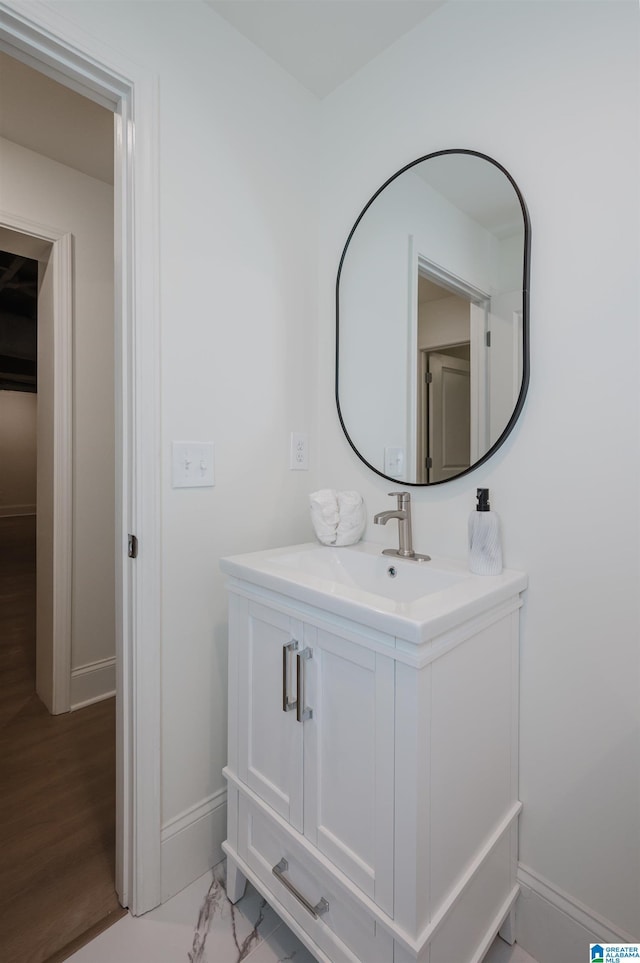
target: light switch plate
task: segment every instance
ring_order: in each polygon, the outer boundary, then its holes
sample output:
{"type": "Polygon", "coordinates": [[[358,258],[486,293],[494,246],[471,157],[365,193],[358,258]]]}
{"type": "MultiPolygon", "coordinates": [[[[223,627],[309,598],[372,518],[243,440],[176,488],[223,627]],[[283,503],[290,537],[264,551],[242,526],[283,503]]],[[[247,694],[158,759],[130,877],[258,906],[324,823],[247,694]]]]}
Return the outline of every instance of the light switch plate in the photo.
{"type": "Polygon", "coordinates": [[[402,477],[404,473],[404,447],[385,447],[384,452],[384,457],[385,475],[392,477],[402,477]]]}
{"type": "Polygon", "coordinates": [[[172,442],[172,484],[173,488],[198,487],[214,487],[214,443],[190,442],[172,442]]]}

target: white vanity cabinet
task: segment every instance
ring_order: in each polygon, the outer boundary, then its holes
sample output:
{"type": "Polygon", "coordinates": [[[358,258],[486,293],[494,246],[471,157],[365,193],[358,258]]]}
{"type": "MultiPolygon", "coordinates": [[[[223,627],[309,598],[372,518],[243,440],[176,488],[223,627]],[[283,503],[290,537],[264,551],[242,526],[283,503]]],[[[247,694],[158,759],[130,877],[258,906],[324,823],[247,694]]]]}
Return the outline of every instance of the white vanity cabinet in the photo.
{"type": "Polygon", "coordinates": [[[335,963],[469,963],[480,959],[517,897],[517,751],[518,613],[524,576],[505,576],[483,604],[469,603],[460,617],[446,619],[438,608],[430,629],[409,624],[407,603],[388,606],[387,620],[351,605],[341,589],[332,591],[342,602],[317,605],[324,597],[251,566],[267,552],[222,561],[229,577],[229,718],[227,878],[229,899],[237,901],[248,877],[319,960],[335,963]],[[404,624],[404,637],[386,630],[404,624]]]}
{"type": "Polygon", "coordinates": [[[394,660],[350,639],[295,618],[281,610],[247,598],[232,597],[230,626],[237,643],[237,771],[239,779],[269,807],[315,846],[386,911],[392,911],[391,882],[393,864],[394,660]]]}

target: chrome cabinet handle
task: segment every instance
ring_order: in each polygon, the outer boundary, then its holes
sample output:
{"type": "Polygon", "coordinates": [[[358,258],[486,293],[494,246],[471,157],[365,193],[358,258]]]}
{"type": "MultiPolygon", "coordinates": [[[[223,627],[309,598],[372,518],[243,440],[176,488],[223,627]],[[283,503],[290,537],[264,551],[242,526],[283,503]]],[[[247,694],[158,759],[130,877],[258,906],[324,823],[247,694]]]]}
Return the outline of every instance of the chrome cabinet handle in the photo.
{"type": "Polygon", "coordinates": [[[288,669],[289,661],[288,654],[298,649],[298,643],[295,639],[283,645],[282,680],[282,708],[285,713],[296,708],[297,700],[291,700],[289,697],[289,674],[288,669]]]}
{"type": "Polygon", "coordinates": [[[303,722],[312,718],[313,714],[313,710],[309,707],[305,706],[304,681],[304,669],[303,662],[312,658],[313,650],[307,646],[302,652],[298,652],[296,657],[297,661],[297,696],[296,717],[298,722],[303,722]]]}
{"type": "Polygon", "coordinates": [[[283,857],[276,865],[272,867],[272,872],[292,895],[296,898],[311,915],[316,919],[325,913],[329,910],[329,904],[327,900],[323,898],[314,906],[302,895],[284,875],[288,868],[288,861],[283,857]]]}

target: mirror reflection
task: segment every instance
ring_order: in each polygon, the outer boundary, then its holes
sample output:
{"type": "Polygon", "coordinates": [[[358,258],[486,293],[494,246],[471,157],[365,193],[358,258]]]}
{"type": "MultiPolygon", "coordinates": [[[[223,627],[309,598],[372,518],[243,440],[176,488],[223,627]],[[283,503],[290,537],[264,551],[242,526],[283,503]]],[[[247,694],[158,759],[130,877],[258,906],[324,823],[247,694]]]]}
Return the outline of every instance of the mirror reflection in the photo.
{"type": "Polygon", "coordinates": [[[360,216],[346,244],[338,274],[336,394],[341,421],[350,443],[371,469],[393,480],[409,484],[437,484],[469,471],[495,451],[511,430],[523,403],[528,380],[527,331],[528,218],[521,194],[506,171],[492,159],[472,151],[444,151],[424,158],[397,173],[374,196],[360,216]]]}

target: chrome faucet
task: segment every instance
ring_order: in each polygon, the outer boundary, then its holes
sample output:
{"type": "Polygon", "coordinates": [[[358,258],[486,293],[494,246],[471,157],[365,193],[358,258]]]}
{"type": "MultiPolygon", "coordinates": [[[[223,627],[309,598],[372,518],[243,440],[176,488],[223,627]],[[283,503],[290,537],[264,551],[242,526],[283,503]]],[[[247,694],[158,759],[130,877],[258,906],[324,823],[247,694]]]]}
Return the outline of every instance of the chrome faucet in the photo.
{"type": "Polygon", "coordinates": [[[417,561],[430,561],[430,556],[417,554],[413,551],[411,516],[411,497],[409,492],[393,492],[388,495],[397,497],[397,509],[379,513],[374,516],[374,523],[385,525],[389,520],[394,518],[398,519],[399,533],[399,549],[384,549],[382,553],[386,555],[390,555],[417,561]]]}

